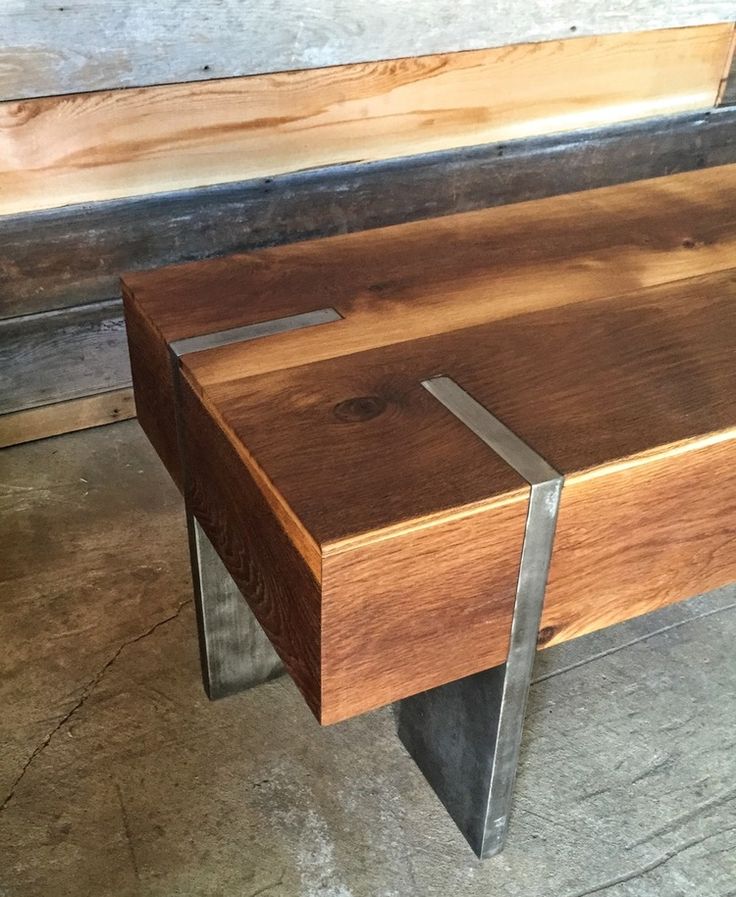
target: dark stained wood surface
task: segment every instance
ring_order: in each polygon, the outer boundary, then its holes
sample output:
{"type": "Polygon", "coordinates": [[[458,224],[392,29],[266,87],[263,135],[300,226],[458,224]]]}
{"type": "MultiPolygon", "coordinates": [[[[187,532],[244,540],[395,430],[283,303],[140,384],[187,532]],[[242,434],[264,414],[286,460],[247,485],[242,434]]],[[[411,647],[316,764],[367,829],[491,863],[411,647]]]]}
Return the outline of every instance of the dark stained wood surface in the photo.
{"type": "MultiPolygon", "coordinates": [[[[421,387],[421,379],[442,374],[454,379],[566,476],[540,644],[560,641],[736,579],[736,558],[729,549],[736,523],[736,480],[729,464],[736,441],[736,270],[734,266],[736,171],[726,168],[309,244],[152,274],[129,283],[127,301],[143,339],[132,341],[133,366],[148,382],[136,397],[153,396],[163,381],[140,353],[166,354],[166,340],[331,304],[345,317],[335,324],[185,355],[187,469],[193,473],[192,498],[208,532],[321,722],[333,722],[504,661],[528,495],[528,486],[421,387]]],[[[165,418],[155,415],[154,436],[171,445],[165,418]]]]}
{"type": "MultiPolygon", "coordinates": [[[[229,382],[217,387],[200,385],[230,432],[244,445],[298,519],[329,554],[353,539],[386,527],[505,495],[519,481],[506,466],[420,386],[421,380],[438,375],[449,375],[567,477],[648,451],[736,426],[736,367],[731,363],[736,346],[736,273],[731,270],[606,299],[575,304],[507,318],[479,326],[229,382]]],[[[187,370],[196,357],[185,356],[187,370]]]]}

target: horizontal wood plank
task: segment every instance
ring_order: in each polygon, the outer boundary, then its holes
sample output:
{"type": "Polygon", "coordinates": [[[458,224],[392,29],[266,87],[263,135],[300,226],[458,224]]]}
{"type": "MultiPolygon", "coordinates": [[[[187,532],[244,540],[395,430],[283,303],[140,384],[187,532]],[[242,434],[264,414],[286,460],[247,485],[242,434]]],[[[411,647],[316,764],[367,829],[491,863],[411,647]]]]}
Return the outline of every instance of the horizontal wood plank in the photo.
{"type": "Polygon", "coordinates": [[[118,273],[273,245],[396,224],[417,219],[472,210],[736,162],[736,110],[720,109],[707,114],[697,113],[587,131],[410,157],[402,160],[349,166],[150,197],[141,197],[0,218],[0,318],[109,299],[119,294],[118,273]]]}
{"type": "Polygon", "coordinates": [[[0,321],[0,415],[130,386],[130,376],[124,323],[120,314],[119,303],[115,301],[21,317],[0,321]]]}
{"type": "Polygon", "coordinates": [[[0,6],[0,98],[15,98],[226,77],[292,69],[301,69],[576,36],[710,23],[732,19],[735,10],[729,0],[671,0],[666,5],[637,0],[618,6],[598,0],[578,0],[573,11],[565,0],[520,4],[513,0],[490,0],[480,8],[477,0],[416,0],[408,5],[385,0],[312,0],[307,11],[299,0],[269,0],[255,4],[246,0],[204,0],[195,6],[168,0],[117,5],[98,0],[42,6],[30,0],[18,0],[0,6]]]}
{"type": "Polygon", "coordinates": [[[374,160],[566,130],[714,106],[730,44],[731,24],[714,25],[570,40],[233,79],[8,102],[0,105],[0,215],[224,182],[334,164],[374,160]]]}
{"type": "Polygon", "coordinates": [[[10,446],[129,419],[136,416],[132,387],[123,388],[0,415],[0,448],[10,446]]]}

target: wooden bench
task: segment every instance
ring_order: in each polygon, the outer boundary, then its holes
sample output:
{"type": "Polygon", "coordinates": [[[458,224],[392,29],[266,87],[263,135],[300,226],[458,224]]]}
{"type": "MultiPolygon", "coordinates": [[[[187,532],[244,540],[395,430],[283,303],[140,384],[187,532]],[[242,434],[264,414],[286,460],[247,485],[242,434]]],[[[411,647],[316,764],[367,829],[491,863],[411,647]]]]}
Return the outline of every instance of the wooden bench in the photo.
{"type": "Polygon", "coordinates": [[[124,277],[124,293],[138,418],[187,500],[205,686],[212,698],[248,687],[286,668],[320,723],[331,723],[397,701],[399,735],[479,856],[489,856],[504,842],[534,651],[736,580],[736,452],[736,165],[281,247],[124,277]]]}

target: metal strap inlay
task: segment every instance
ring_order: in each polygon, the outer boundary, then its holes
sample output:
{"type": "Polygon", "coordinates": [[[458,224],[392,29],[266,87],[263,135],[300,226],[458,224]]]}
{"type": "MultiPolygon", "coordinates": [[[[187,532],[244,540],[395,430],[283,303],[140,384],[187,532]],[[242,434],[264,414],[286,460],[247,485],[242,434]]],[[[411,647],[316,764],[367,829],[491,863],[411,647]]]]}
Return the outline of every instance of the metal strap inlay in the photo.
{"type": "MultiPolygon", "coordinates": [[[[453,814],[455,795],[447,792],[447,783],[440,777],[438,793],[480,856],[491,856],[501,848],[507,827],[520,746],[527,695],[532,671],[564,477],[504,424],[449,377],[442,376],[421,382],[427,390],[531,485],[515,596],[507,659],[503,667],[487,671],[406,701],[406,725],[422,726],[422,717],[430,707],[429,701],[452,715],[464,705],[468,709],[478,693],[493,692],[493,677],[500,671],[502,683],[498,712],[492,711],[489,728],[469,750],[478,758],[478,768],[482,768],[484,753],[490,760],[484,806],[474,816],[463,811],[453,814]],[[412,699],[419,703],[412,720],[412,699]]],[[[437,761],[431,750],[427,756],[413,755],[431,782],[435,784],[437,761]]],[[[451,784],[451,791],[461,792],[467,784],[458,781],[451,784]]],[[[482,716],[484,709],[476,706],[477,713],[482,716]]],[[[483,786],[477,781],[475,789],[483,786]]]]}
{"type": "Polygon", "coordinates": [[[424,387],[530,484],[540,483],[559,478],[560,474],[511,430],[448,376],[440,376],[421,382],[424,387]]]}
{"type": "Polygon", "coordinates": [[[170,342],[170,350],[177,358],[185,354],[208,349],[220,347],[239,342],[249,341],[290,331],[342,320],[342,316],[333,308],[328,307],[308,312],[196,336],[170,342]]]}

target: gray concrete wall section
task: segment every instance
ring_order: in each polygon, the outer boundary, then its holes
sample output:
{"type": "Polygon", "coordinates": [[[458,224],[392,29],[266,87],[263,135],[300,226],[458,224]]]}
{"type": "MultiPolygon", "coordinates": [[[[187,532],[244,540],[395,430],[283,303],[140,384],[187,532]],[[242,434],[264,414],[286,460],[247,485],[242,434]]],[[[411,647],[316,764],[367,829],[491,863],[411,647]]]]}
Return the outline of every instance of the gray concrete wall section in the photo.
{"type": "Polygon", "coordinates": [[[288,678],[210,705],[201,688],[181,500],[134,421],[0,451],[0,633],[4,647],[0,659],[0,893],[5,897],[232,895],[240,897],[451,897],[732,897],[736,892],[736,658],[736,589],[728,588],[539,654],[532,688],[511,829],[505,853],[484,863],[477,861],[397,740],[390,709],[320,730],[288,678]]]}

